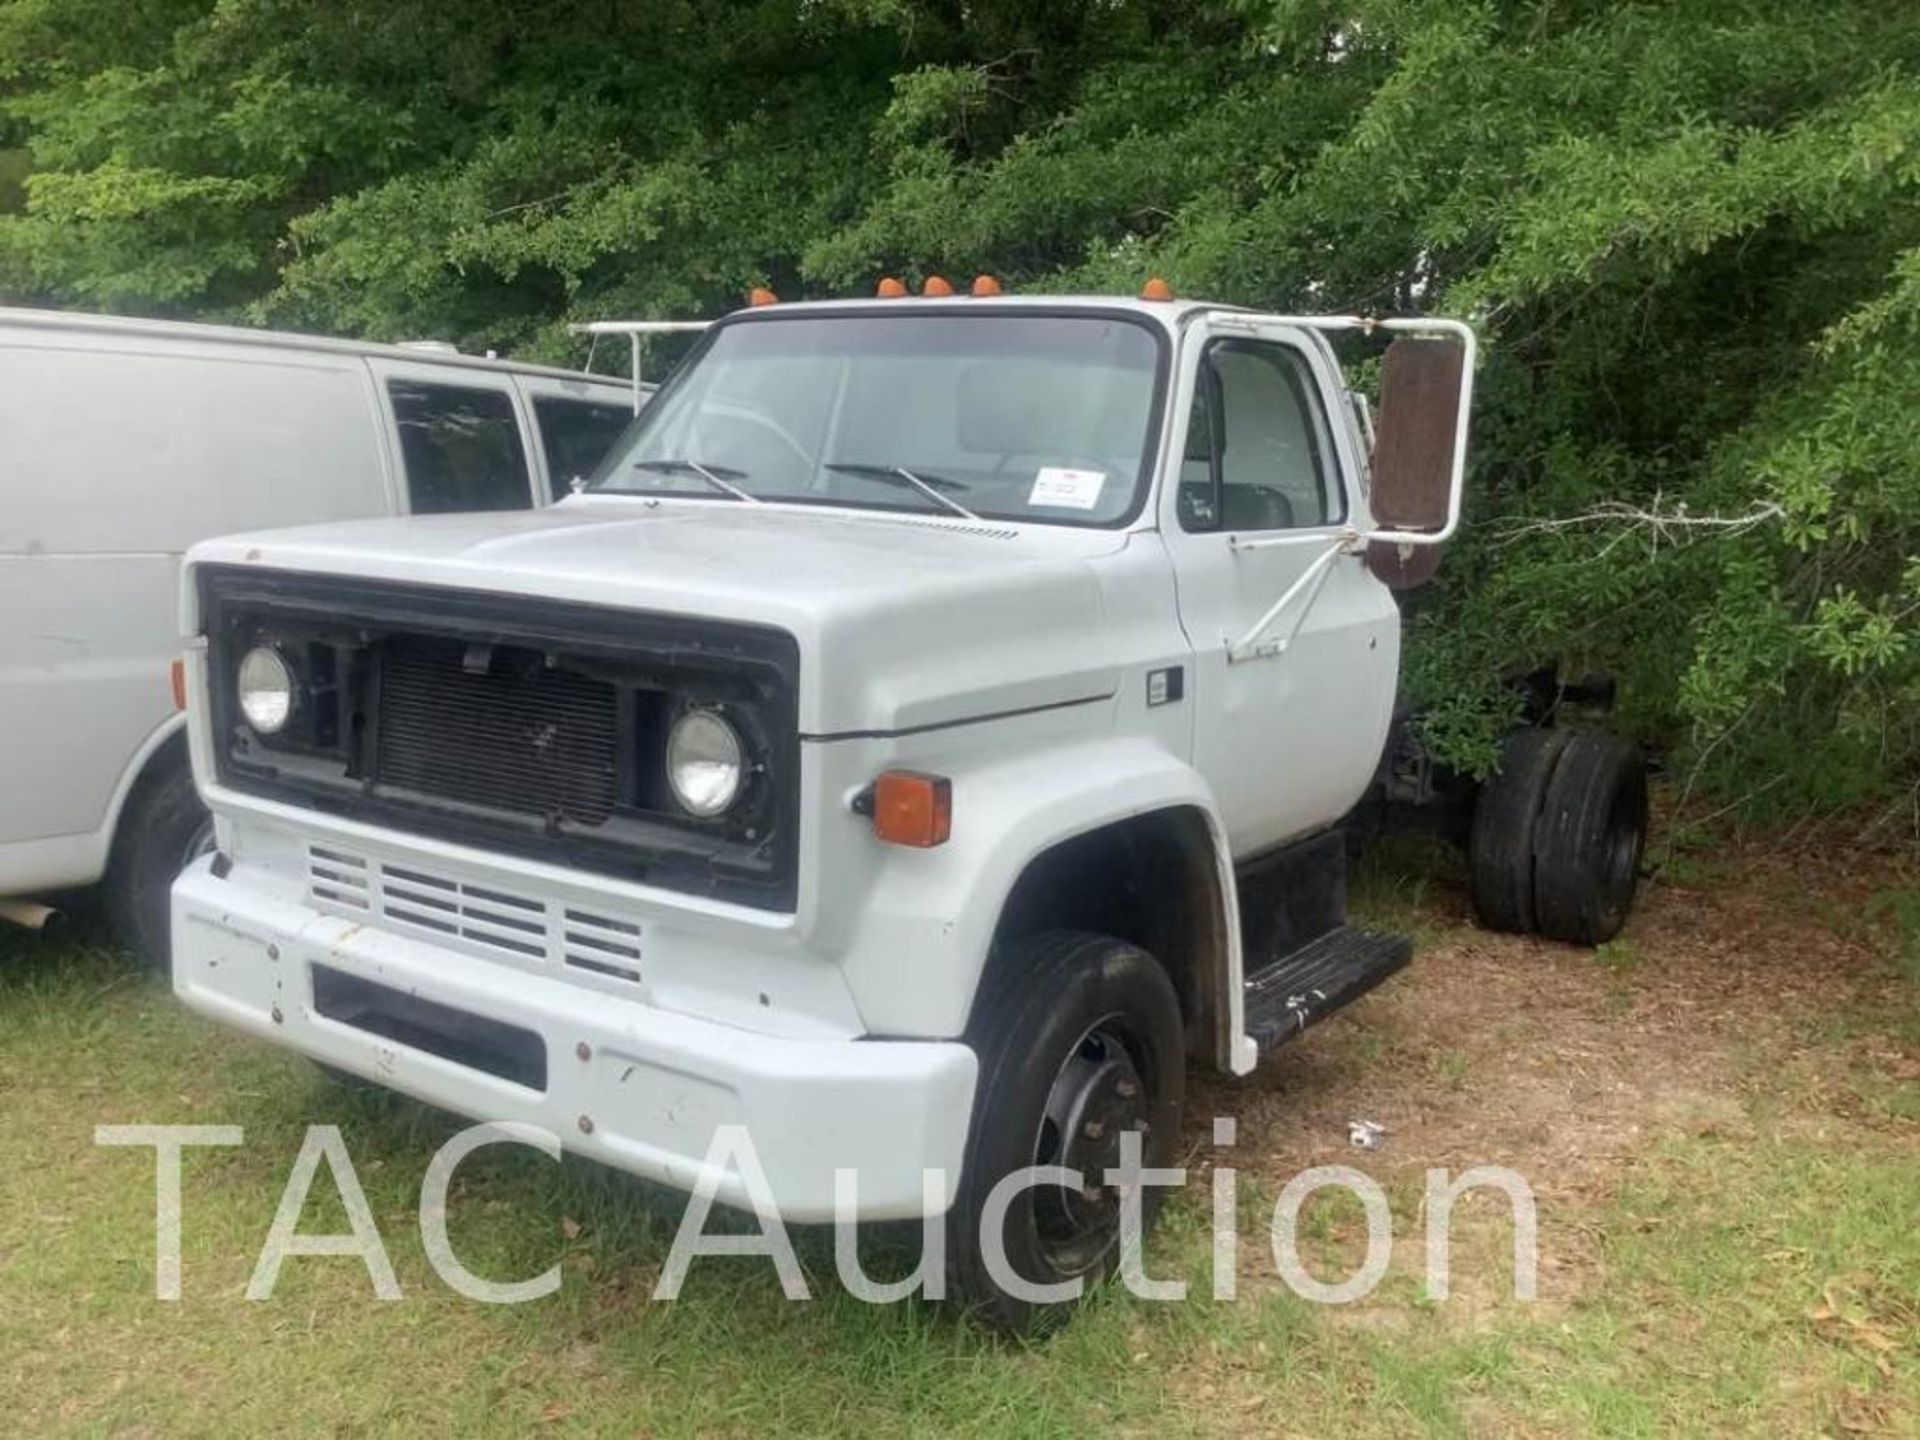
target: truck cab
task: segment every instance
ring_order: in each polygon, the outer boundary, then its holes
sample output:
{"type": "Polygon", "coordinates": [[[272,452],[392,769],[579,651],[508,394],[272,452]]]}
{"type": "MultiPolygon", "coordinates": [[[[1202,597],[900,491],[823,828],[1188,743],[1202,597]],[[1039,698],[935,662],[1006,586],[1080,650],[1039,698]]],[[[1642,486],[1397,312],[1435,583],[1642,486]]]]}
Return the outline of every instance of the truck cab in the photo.
{"type": "Polygon", "coordinates": [[[984,296],[759,305],[716,321],[579,493],[542,512],[365,522],[225,538],[192,551],[184,588],[193,760],[217,842],[173,890],[174,987],[190,1007],[342,1070],[475,1118],[532,1122],[615,1168],[747,1205],[747,1181],[710,1158],[721,1126],[742,1125],[785,1220],[837,1219],[835,1170],[855,1171],[858,1220],[944,1217],[952,1284],[990,1323],[1025,1329],[1056,1312],[1004,1278],[1044,1285],[1105,1274],[1117,1256],[1123,1140],[1149,1166],[1173,1156],[1190,1062],[1236,1074],[1406,964],[1407,942],[1346,925],[1341,821],[1375,780],[1395,709],[1402,584],[1458,523],[1473,336],[1457,322],[1278,316],[1163,298],[984,296]],[[1394,330],[1378,437],[1345,382],[1330,334],[1394,330]],[[1053,1178],[1007,1188],[1034,1165],[1053,1178]]]}

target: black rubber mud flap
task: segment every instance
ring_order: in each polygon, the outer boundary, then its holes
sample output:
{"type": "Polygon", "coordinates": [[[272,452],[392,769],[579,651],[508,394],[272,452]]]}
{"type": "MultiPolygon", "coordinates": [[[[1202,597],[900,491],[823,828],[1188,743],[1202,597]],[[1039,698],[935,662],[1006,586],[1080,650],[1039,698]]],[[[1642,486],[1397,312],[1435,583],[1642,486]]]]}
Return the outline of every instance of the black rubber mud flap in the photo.
{"type": "Polygon", "coordinates": [[[1549,786],[1571,733],[1554,729],[1526,728],[1511,733],[1503,741],[1500,769],[1484,783],[1475,807],[1469,843],[1469,881],[1473,907],[1481,924],[1490,929],[1512,933],[1531,933],[1536,929],[1535,884],[1535,829],[1544,808],[1549,786]]]}
{"type": "Polygon", "coordinates": [[[1547,938],[1579,945],[1599,945],[1613,938],[1623,926],[1636,892],[1648,818],[1646,766],[1638,746],[1620,736],[1598,731],[1571,732],[1552,772],[1534,828],[1534,914],[1538,931],[1547,938]]]}

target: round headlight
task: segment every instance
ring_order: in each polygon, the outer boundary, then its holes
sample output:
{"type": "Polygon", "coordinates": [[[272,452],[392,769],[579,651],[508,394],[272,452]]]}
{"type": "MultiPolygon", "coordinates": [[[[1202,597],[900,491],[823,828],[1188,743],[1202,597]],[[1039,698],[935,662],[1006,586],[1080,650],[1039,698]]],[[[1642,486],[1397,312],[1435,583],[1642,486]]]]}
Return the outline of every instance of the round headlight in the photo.
{"type": "Polygon", "coordinates": [[[259,734],[271,735],[280,731],[290,718],[294,703],[294,677],[285,660],[272,648],[255,646],[244,654],[238,668],[236,684],[239,707],[248,724],[259,734]]]}
{"type": "Polygon", "coordinates": [[[673,725],[668,738],[666,761],[668,779],[677,801],[690,813],[703,818],[717,816],[729,808],[740,795],[745,770],[741,740],[733,728],[716,712],[696,709],[686,712],[673,725]]]}

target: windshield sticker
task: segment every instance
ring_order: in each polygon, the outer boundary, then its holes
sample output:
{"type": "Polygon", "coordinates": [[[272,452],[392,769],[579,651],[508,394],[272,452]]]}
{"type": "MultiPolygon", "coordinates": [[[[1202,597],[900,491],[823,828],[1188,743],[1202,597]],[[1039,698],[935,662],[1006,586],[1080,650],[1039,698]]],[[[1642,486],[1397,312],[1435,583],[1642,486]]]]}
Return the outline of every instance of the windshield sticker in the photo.
{"type": "Polygon", "coordinates": [[[1097,505],[1107,475],[1102,471],[1055,467],[1043,467],[1038,470],[1028,498],[1028,505],[1090,510],[1097,505]]]}

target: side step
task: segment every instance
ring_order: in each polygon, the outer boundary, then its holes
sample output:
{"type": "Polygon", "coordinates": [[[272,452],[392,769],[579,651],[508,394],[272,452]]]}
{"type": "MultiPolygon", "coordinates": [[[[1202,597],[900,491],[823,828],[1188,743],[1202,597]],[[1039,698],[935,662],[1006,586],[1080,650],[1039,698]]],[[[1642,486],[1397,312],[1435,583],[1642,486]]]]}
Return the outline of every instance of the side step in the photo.
{"type": "Polygon", "coordinates": [[[1250,976],[1245,983],[1245,1028],[1264,1054],[1355,1000],[1409,963],[1413,947],[1406,937],[1343,926],[1330,931],[1250,976]]]}

